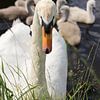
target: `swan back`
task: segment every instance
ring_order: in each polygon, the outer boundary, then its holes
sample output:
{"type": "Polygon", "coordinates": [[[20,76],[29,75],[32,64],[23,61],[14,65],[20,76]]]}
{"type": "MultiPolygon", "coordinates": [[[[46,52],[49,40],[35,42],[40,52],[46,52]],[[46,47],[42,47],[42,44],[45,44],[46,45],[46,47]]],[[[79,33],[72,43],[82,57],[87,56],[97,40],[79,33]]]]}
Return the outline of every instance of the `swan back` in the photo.
{"type": "Polygon", "coordinates": [[[62,22],[58,24],[59,33],[60,33],[67,43],[68,43],[73,46],[79,44],[81,40],[81,32],[79,27],[76,22],[71,22],[65,21],[67,22],[62,22]]]}
{"type": "Polygon", "coordinates": [[[5,80],[8,88],[9,88],[15,93],[17,92],[18,93],[19,90],[24,88],[28,85],[27,84],[24,77],[23,78],[22,71],[26,78],[28,79],[27,75],[31,73],[28,73],[32,65],[30,52],[30,48],[29,50],[31,43],[31,36],[29,35],[30,31],[30,30],[29,26],[26,25],[22,23],[18,23],[13,26],[12,27],[12,28],[7,30],[0,38],[0,65],[1,67],[2,65],[2,61],[4,65],[4,71],[6,75],[6,77],[2,72],[2,70],[0,66],[0,72],[3,77],[5,80]],[[18,91],[16,91],[17,89],[18,91]]]}
{"type": "Polygon", "coordinates": [[[12,28],[7,30],[0,38],[0,42],[1,40],[0,45],[2,49],[3,45],[5,48],[7,45],[6,46],[2,44],[4,43],[7,44],[12,44],[13,46],[16,40],[17,44],[22,45],[20,44],[25,44],[26,46],[27,42],[25,41],[30,41],[31,37],[29,34],[30,33],[30,29],[29,26],[26,25],[22,23],[18,23],[14,25],[13,26],[12,28]]]}

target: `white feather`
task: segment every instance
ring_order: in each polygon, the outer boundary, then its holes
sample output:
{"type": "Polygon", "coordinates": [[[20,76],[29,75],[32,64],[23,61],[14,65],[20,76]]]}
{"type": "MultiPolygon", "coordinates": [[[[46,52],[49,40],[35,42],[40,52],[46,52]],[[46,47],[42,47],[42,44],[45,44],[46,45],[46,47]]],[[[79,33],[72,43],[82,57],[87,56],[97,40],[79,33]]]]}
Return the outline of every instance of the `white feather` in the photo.
{"type": "Polygon", "coordinates": [[[45,62],[46,68],[46,77],[47,85],[49,93],[51,96],[57,98],[53,100],[64,100],[64,99],[66,95],[67,78],[67,71],[68,63],[67,52],[66,48],[67,50],[66,44],[64,40],[61,36],[56,30],[57,29],[53,29],[53,44],[52,51],[51,53],[46,55],[46,64],[45,62]]]}
{"type": "Polygon", "coordinates": [[[32,65],[30,52],[30,48],[29,50],[31,43],[31,36],[29,35],[30,31],[30,30],[29,26],[22,24],[24,23],[19,23],[15,25],[10,29],[8,30],[0,37],[0,66],[0,75],[1,73],[4,79],[5,79],[7,83],[7,87],[11,89],[13,88],[14,90],[12,91],[19,90],[17,91],[18,93],[20,89],[24,89],[27,85],[27,81],[26,83],[24,76],[23,78],[23,73],[28,80],[28,74],[31,74],[29,73],[28,73],[32,65]],[[6,75],[7,76],[3,75],[2,70],[2,61],[4,65],[4,71],[6,75]]]}

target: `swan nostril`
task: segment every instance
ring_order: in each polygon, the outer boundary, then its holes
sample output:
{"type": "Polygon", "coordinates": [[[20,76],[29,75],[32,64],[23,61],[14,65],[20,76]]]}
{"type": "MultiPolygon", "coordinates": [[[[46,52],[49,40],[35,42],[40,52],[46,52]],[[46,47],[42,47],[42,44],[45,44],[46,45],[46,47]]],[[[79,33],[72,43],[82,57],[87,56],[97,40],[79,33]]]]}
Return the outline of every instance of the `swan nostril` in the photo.
{"type": "Polygon", "coordinates": [[[49,54],[51,51],[51,49],[47,48],[42,50],[46,53],[44,54],[49,54]]]}

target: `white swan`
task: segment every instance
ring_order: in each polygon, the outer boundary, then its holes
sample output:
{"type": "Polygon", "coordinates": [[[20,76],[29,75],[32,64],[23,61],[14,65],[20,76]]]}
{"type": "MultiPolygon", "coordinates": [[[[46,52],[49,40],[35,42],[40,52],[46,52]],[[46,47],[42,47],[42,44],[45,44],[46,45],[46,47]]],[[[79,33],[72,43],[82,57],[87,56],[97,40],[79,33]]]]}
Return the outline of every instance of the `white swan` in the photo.
{"type": "Polygon", "coordinates": [[[38,2],[36,6],[34,15],[33,22],[31,26],[32,32],[33,33],[32,36],[32,43],[33,41],[32,48],[33,48],[32,51],[32,56],[33,60],[32,65],[33,63],[33,69],[31,69],[30,76],[30,83],[35,84],[39,84],[40,86],[40,88],[43,87],[41,88],[43,89],[38,89],[41,90],[39,95],[43,94],[43,90],[44,92],[46,87],[45,70],[45,55],[46,57],[45,53],[49,53],[51,51],[52,47],[52,34],[51,34],[53,26],[55,22],[56,11],[56,7],[53,1],[51,0],[42,0],[38,2]],[[32,81],[35,76],[35,81],[32,82],[32,81]],[[33,76],[33,72],[32,70],[36,71],[35,72],[33,76]]]}
{"type": "MultiPolygon", "coordinates": [[[[62,9],[66,9],[68,12],[68,20],[71,21],[80,22],[88,24],[91,24],[95,22],[95,15],[93,13],[93,8],[96,7],[96,1],[94,0],[88,0],[87,3],[87,9],[85,10],[78,7],[70,7],[66,5],[64,7],[64,5],[60,8],[62,9]]],[[[67,14],[67,13],[66,12],[66,14],[67,14]]]]}
{"type": "MultiPolygon", "coordinates": [[[[3,34],[0,38],[0,73],[3,77],[3,78],[6,82],[7,83],[7,87],[11,89],[14,93],[15,96],[15,93],[18,97],[17,93],[18,95],[21,91],[23,89],[26,87],[27,87],[27,83],[25,79],[26,76],[26,79],[29,79],[29,73],[26,72],[28,72],[32,69],[29,69],[32,67],[31,52],[30,48],[29,50],[32,40],[31,36],[29,35],[30,31],[30,30],[29,26],[26,25],[22,23],[18,23],[16,24],[10,29],[6,31],[7,32],[3,34]],[[2,63],[3,61],[4,69],[4,74],[2,71],[2,63]]],[[[23,90],[24,91],[27,89],[23,90]]]]}
{"type": "MultiPolygon", "coordinates": [[[[58,39],[56,40],[57,37],[53,34],[53,39],[52,44],[53,42],[52,53],[51,51],[50,55],[47,55],[46,60],[46,79],[47,83],[48,91],[50,95],[51,97],[52,95],[53,100],[58,100],[59,97],[60,99],[60,100],[65,98],[66,94],[66,84],[67,80],[66,82],[67,78],[67,53],[66,55],[67,50],[65,50],[66,47],[64,43],[64,39],[63,41],[62,37],[60,41],[60,37],[62,36],[58,35],[58,39]],[[58,51],[57,53],[57,49],[53,49],[55,48],[54,47],[56,48],[56,44],[58,45],[59,44],[58,49],[61,49],[62,50],[58,50],[58,51]],[[65,62],[66,64],[61,66],[62,62],[65,62]],[[58,75],[54,77],[53,75],[54,75],[55,72],[58,75]],[[66,58],[62,60],[64,61],[61,60],[62,58],[62,57],[66,58]],[[52,69],[52,68],[54,64],[55,68],[52,69]],[[64,73],[60,76],[59,75],[60,73],[64,73]],[[59,62],[55,63],[56,60],[60,62],[58,63],[59,62]],[[49,60],[51,64],[50,66],[49,64],[49,60]],[[63,56],[62,52],[65,53],[63,56]],[[56,42],[54,41],[58,42],[59,43],[54,43],[56,42]],[[61,51],[63,50],[64,48],[64,51],[61,51]],[[54,56],[52,55],[55,54],[54,56]],[[51,76],[51,81],[50,79],[51,76]],[[61,83],[56,83],[59,82],[61,83]],[[52,57],[52,61],[51,59],[52,57]],[[62,71],[61,69],[62,67],[62,71]],[[62,45],[64,46],[61,46],[62,45]],[[62,72],[63,71],[65,72],[62,72]],[[61,81],[63,82],[60,82],[61,81]]],[[[37,29],[35,28],[38,26],[40,26],[36,24],[38,23],[34,24],[36,20],[37,22],[39,21],[37,18],[37,20],[32,19],[34,20],[33,23],[33,24],[37,26],[33,28],[32,26],[32,30],[36,30],[37,32],[37,34],[34,34],[33,38],[33,43],[36,43],[33,48],[38,48],[36,49],[40,48],[39,45],[40,45],[39,40],[37,45],[36,41],[38,37],[39,38],[37,35],[41,34],[38,30],[40,27],[37,29]]],[[[42,82],[40,83],[44,85],[45,79],[43,79],[43,76],[42,78],[40,73],[40,78],[42,82]]],[[[52,8],[52,12],[54,9],[54,16],[56,16],[56,11],[55,13],[56,8],[54,8],[53,10],[52,8]]],[[[41,70],[44,70],[43,67],[44,69],[44,65],[43,61],[42,62],[43,64],[40,64],[43,65],[43,66],[41,66],[41,70]]],[[[48,12],[48,10],[50,11],[49,9],[45,8],[43,8],[47,11],[45,12],[48,12]]],[[[57,34],[58,33],[54,30],[53,29],[53,33],[57,34]]],[[[36,57],[38,58],[36,54],[37,53],[34,53],[35,59],[36,57]]],[[[38,12],[39,16],[44,12],[39,12],[39,14],[38,12]]],[[[42,54],[39,56],[41,57],[43,52],[39,51],[41,52],[37,51],[42,54]]],[[[50,17],[51,21],[52,21],[53,16],[50,17]]],[[[38,68],[40,68],[40,65],[38,67],[35,67],[35,69],[38,68]]],[[[39,73],[39,70],[37,70],[37,73],[39,73]]],[[[44,60],[43,59],[42,57],[41,60],[44,60]]],[[[44,73],[41,75],[45,75],[44,73]]],[[[45,15],[44,18],[45,16],[47,20],[47,18],[45,15]]],[[[39,9],[38,11],[40,11],[39,9]]],[[[35,14],[34,16],[36,16],[35,14]]],[[[47,22],[46,20],[45,22],[47,22]]],[[[34,31],[32,32],[34,33],[34,31]]],[[[41,63],[37,63],[39,64],[41,63]]],[[[42,7],[42,4],[41,5],[42,7]]],[[[49,8],[49,5],[48,6],[49,8]]],[[[41,21],[41,18],[40,19],[41,21]]],[[[45,50],[46,52],[46,49],[45,50]]]]}

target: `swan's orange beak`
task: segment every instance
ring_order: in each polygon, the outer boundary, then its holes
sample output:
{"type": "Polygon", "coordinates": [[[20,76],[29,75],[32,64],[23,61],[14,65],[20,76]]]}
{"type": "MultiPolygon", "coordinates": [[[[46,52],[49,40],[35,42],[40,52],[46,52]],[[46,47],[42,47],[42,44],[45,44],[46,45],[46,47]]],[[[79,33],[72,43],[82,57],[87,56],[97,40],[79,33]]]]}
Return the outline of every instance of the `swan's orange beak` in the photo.
{"type": "Polygon", "coordinates": [[[49,29],[49,31],[46,31],[44,26],[42,26],[42,49],[45,53],[46,54],[50,53],[52,50],[52,28],[49,29]]]}

